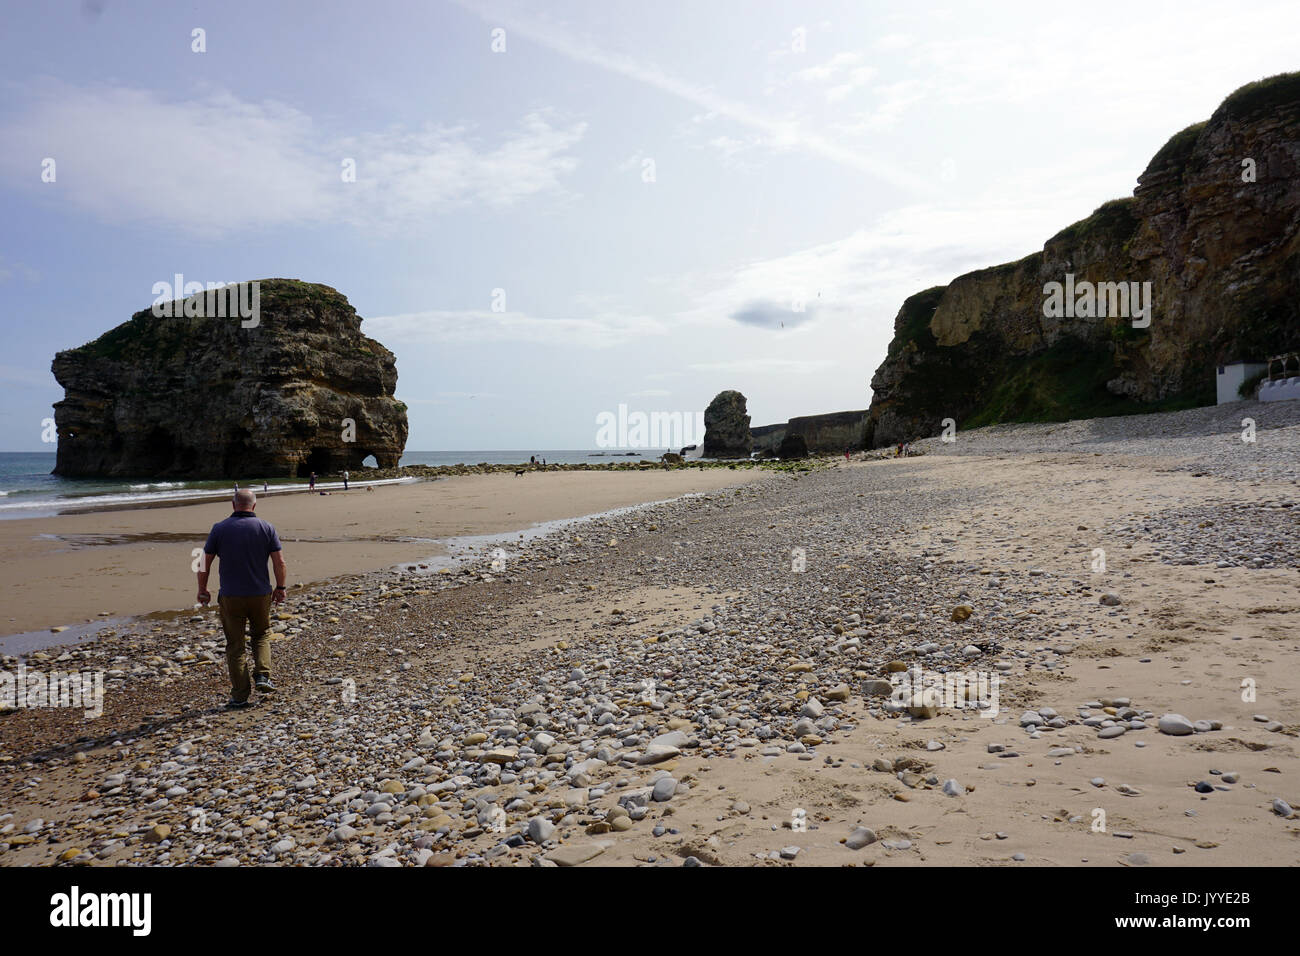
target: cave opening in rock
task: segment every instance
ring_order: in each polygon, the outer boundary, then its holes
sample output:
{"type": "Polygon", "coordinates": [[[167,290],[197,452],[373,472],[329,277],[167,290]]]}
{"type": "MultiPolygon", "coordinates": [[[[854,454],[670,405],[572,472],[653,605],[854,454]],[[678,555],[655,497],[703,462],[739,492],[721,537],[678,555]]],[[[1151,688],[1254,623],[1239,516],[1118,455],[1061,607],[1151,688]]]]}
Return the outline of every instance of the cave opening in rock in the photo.
{"type": "Polygon", "coordinates": [[[361,463],[361,467],[366,468],[379,468],[378,463],[376,458],[372,453],[363,459],[361,463]]]}
{"type": "Polygon", "coordinates": [[[319,475],[329,472],[331,463],[330,450],[323,448],[313,448],[309,455],[299,464],[297,471],[297,477],[309,477],[313,471],[319,475]]]}
{"type": "Polygon", "coordinates": [[[176,450],[175,458],[176,470],[181,474],[191,474],[199,469],[199,458],[197,450],[192,447],[185,446],[176,450]]]}
{"type": "Polygon", "coordinates": [[[167,430],[160,426],[154,426],[146,437],[143,450],[140,456],[142,474],[157,475],[170,470],[174,463],[175,446],[172,436],[167,430]]]}

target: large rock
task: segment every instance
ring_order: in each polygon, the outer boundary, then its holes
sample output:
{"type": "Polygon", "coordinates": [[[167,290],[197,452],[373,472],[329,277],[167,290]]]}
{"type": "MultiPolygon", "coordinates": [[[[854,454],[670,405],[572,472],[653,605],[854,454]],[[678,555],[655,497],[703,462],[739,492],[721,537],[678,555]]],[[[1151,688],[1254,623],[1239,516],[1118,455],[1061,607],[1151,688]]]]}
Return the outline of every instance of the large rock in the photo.
{"type": "Polygon", "coordinates": [[[393,398],[397,377],[394,354],[360,332],[361,319],[343,295],[328,286],[284,279],[260,280],[257,320],[215,317],[210,301],[205,315],[185,317],[181,302],[170,303],[170,317],[147,309],[83,347],[57,353],[52,369],[66,396],[54,406],[58,438],[56,474],[72,477],[228,477],[250,479],[358,469],[370,454],[381,468],[397,466],[408,431],[405,405],[393,398]]]}
{"type": "Polygon", "coordinates": [[[604,852],[604,847],[594,844],[580,844],[578,845],[564,845],[547,854],[545,859],[561,867],[568,867],[577,866],[589,861],[604,852]]]}
{"type": "Polygon", "coordinates": [[[1176,133],[1147,165],[1133,196],[1111,201],[1048,240],[1042,250],[1017,261],[974,272],[907,298],[896,317],[893,342],[870,384],[874,392],[867,425],[868,445],[878,447],[939,433],[946,417],[963,430],[1001,421],[1053,421],[1215,403],[1215,365],[1238,359],[1259,359],[1300,346],[1300,72],[1249,84],[1228,97],[1209,120],[1176,133]],[[1134,329],[1131,316],[1044,316],[1045,284],[1064,283],[1069,273],[1075,283],[1150,283],[1151,326],[1134,329]],[[1243,181],[1245,159],[1252,160],[1255,182],[1243,181]]]}
{"type": "Polygon", "coordinates": [[[750,431],[750,417],[747,413],[746,397],[736,390],[726,390],[718,394],[705,410],[705,433],[703,445],[703,458],[749,458],[753,446],[750,431]]]}
{"type": "Polygon", "coordinates": [[[808,457],[809,450],[803,435],[787,435],[781,443],[777,455],[783,460],[800,459],[808,457]]]}

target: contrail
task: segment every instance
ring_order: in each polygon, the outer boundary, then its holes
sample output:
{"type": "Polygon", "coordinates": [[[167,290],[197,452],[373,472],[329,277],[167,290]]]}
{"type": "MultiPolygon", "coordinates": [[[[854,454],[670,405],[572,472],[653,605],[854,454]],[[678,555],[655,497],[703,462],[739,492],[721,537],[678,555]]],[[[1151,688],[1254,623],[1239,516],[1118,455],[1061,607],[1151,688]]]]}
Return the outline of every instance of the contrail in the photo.
{"type": "Polygon", "coordinates": [[[906,189],[923,192],[931,187],[925,180],[905,170],[854,150],[845,148],[817,134],[805,131],[794,122],[778,120],[765,116],[746,105],[626,56],[609,52],[584,42],[576,36],[543,24],[519,19],[513,15],[500,15],[494,10],[486,10],[465,0],[450,0],[490,25],[504,27],[572,60],[601,68],[656,88],[706,110],[721,115],[766,134],[777,145],[799,145],[820,156],[867,173],[906,189]]]}

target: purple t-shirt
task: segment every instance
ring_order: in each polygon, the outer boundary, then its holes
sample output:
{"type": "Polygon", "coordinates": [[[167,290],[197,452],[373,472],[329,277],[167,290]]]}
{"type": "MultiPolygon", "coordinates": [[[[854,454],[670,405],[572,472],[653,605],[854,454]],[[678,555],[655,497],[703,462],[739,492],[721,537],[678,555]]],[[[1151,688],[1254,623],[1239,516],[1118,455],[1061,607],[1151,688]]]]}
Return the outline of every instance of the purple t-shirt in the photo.
{"type": "Polygon", "coordinates": [[[267,564],[270,553],[283,550],[275,528],[269,523],[255,516],[252,512],[236,511],[228,518],[213,525],[204,548],[205,555],[219,557],[220,590],[218,596],[259,596],[272,593],[272,588],[267,564]]]}

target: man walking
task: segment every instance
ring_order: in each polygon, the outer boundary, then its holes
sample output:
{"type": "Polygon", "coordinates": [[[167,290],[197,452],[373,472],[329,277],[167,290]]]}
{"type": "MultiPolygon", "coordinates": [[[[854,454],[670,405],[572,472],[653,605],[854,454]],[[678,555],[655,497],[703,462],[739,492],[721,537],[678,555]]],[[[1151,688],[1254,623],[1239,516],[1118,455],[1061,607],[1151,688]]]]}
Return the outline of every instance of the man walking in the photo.
{"type": "Polygon", "coordinates": [[[349,474],[347,471],[343,471],[342,475],[345,491],[349,489],[349,474]]]}
{"type": "Polygon", "coordinates": [[[198,602],[205,605],[211,600],[207,585],[212,558],[219,558],[220,588],[218,598],[221,620],[226,639],[226,654],[232,689],[228,708],[248,707],[251,691],[245,645],[245,623],[250,627],[254,661],[253,680],[257,690],[265,694],[276,692],[270,677],[269,613],[272,603],[279,604],[285,600],[286,567],[278,534],[271,524],[255,516],[256,496],[249,488],[234,494],[232,515],[212,527],[204,548],[204,560],[197,574],[198,602]],[[276,587],[272,589],[267,569],[268,556],[274,568],[276,587]]]}

